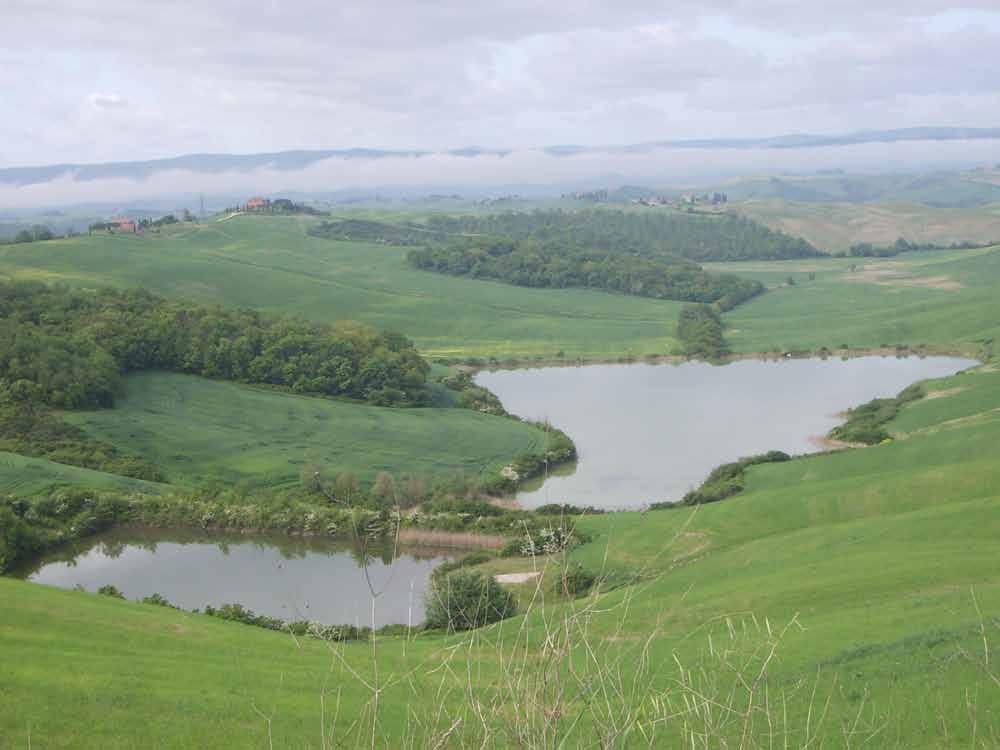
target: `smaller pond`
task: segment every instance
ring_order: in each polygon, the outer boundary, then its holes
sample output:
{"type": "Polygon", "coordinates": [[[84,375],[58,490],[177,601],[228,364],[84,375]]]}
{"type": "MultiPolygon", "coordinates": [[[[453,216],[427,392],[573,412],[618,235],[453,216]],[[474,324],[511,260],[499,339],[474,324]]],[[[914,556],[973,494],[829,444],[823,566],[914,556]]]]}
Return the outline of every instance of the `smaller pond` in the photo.
{"type": "Polygon", "coordinates": [[[698,486],[716,465],[773,449],[797,455],[823,449],[822,437],[843,420],[841,412],[877,397],[892,397],[912,382],[949,375],[976,364],[973,360],[946,357],[906,358],[871,356],[851,359],[744,360],[721,366],[695,362],[672,364],[596,365],[480,372],[475,381],[495,392],[509,412],[535,420],[549,420],[576,441],[579,463],[554,471],[547,481],[525,485],[517,498],[526,508],[554,502],[609,508],[636,508],[648,502],[680,500],[686,491],[698,486]]]}
{"type": "Polygon", "coordinates": [[[195,531],[121,529],[90,538],[84,543],[62,547],[13,572],[15,576],[40,583],[67,588],[81,586],[90,592],[111,584],[132,600],[158,593],[185,610],[237,602],[260,614],[291,620],[307,620],[330,624],[372,625],[372,598],[368,580],[375,592],[375,624],[419,624],[424,618],[424,597],[432,569],[454,553],[418,547],[395,551],[387,544],[369,545],[367,558],[360,548],[351,542],[270,535],[253,537],[195,531]],[[367,578],[363,563],[367,559],[367,578]]]}

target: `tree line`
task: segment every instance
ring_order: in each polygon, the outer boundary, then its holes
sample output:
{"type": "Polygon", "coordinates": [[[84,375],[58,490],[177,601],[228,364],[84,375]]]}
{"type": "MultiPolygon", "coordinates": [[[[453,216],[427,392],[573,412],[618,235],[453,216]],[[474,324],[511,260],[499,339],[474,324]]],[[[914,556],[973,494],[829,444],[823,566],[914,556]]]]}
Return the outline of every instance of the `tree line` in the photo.
{"type": "Polygon", "coordinates": [[[972,249],[989,247],[998,244],[997,242],[978,243],[969,241],[955,242],[948,244],[923,243],[911,242],[901,237],[892,244],[885,246],[878,246],[866,242],[853,244],[844,255],[848,257],[893,257],[906,252],[915,252],[972,249]]]}
{"type": "Polygon", "coordinates": [[[571,211],[554,209],[525,212],[509,212],[455,216],[431,216],[426,223],[426,229],[448,235],[488,235],[520,240],[532,239],[572,247],[671,260],[684,259],[696,262],[789,259],[822,256],[821,252],[805,240],[773,230],[748,218],[732,214],[696,215],[669,212],[641,213],[602,209],[571,211]]]}
{"type": "Polygon", "coordinates": [[[122,375],[134,371],[160,369],[236,381],[284,387],[298,393],[347,397],[381,405],[421,405],[427,402],[426,377],[430,367],[406,337],[350,322],[328,325],[262,314],[252,310],[234,310],[167,300],[144,290],[73,291],[33,282],[0,282],[0,391],[12,399],[71,409],[110,407],[122,387],[122,375]]]}
{"type": "Polygon", "coordinates": [[[411,250],[407,256],[410,263],[420,269],[473,278],[498,280],[521,286],[540,288],[561,288],[584,287],[650,298],[715,303],[726,311],[762,292],[764,288],[760,283],[725,274],[710,273],[689,262],[574,247],[558,240],[513,239],[489,237],[468,237],[455,242],[411,250]]]}

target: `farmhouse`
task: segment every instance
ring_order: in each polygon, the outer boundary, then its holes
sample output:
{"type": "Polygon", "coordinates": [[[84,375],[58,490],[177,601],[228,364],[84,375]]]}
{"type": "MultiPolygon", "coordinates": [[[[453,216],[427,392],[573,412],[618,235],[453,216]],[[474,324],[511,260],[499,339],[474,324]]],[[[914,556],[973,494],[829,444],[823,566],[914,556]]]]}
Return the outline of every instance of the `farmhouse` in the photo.
{"type": "Polygon", "coordinates": [[[271,201],[263,197],[256,196],[249,199],[246,204],[246,210],[250,211],[266,209],[270,206],[271,201]]]}
{"type": "Polygon", "coordinates": [[[126,233],[135,233],[139,230],[135,221],[126,217],[117,217],[112,219],[108,223],[109,227],[113,232],[126,233]]]}

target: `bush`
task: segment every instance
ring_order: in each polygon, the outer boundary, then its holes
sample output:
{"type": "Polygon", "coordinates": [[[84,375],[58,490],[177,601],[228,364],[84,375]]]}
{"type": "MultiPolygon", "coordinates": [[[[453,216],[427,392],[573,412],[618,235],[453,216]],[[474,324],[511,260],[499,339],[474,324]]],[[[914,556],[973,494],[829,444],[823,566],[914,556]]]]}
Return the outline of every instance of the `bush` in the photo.
{"type": "Polygon", "coordinates": [[[574,598],[588,594],[596,581],[596,576],[578,564],[572,564],[563,569],[556,580],[554,588],[557,594],[570,598],[574,598]]]}
{"type": "Polygon", "coordinates": [[[126,599],[122,592],[112,585],[106,585],[99,588],[97,592],[98,594],[119,599],[126,599]]]}
{"type": "Polygon", "coordinates": [[[460,570],[446,576],[433,578],[426,600],[426,626],[451,632],[468,630],[499,621],[515,614],[516,608],[513,596],[492,578],[474,571],[460,570]]]}

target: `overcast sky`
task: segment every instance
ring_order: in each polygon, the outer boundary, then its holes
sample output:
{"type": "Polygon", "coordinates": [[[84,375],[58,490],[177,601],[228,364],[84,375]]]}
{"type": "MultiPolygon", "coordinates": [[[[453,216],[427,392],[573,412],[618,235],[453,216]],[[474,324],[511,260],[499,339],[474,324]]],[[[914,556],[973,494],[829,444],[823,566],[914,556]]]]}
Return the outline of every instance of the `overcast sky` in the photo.
{"type": "Polygon", "coordinates": [[[473,145],[516,148],[569,143],[597,145],[692,137],[748,136],[930,125],[1000,126],[1000,4],[995,0],[695,0],[547,3],[536,0],[470,0],[442,2],[279,0],[0,0],[0,166],[145,159],[195,152],[253,152],[302,148],[446,148],[473,145]]]}

